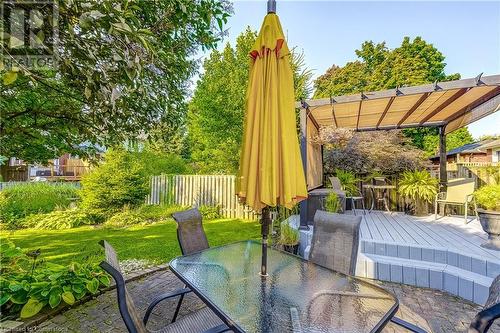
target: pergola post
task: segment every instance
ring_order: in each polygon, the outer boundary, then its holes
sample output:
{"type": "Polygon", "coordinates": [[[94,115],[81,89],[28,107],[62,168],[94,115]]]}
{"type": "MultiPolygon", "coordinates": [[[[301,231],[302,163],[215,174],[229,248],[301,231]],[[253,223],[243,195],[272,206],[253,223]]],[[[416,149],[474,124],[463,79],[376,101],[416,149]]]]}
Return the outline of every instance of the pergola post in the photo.
{"type": "Polygon", "coordinates": [[[446,127],[443,126],[439,127],[439,178],[440,192],[445,191],[446,191],[447,177],[447,170],[446,165],[447,167],[446,145],[446,139],[445,128],[446,127]]]}
{"type": "MultiPolygon", "coordinates": [[[[304,171],[304,175],[306,178],[306,184],[307,182],[307,110],[304,106],[300,110],[300,133],[301,155],[304,171]]],[[[299,230],[309,230],[307,218],[307,199],[300,202],[300,225],[299,230]]]]}

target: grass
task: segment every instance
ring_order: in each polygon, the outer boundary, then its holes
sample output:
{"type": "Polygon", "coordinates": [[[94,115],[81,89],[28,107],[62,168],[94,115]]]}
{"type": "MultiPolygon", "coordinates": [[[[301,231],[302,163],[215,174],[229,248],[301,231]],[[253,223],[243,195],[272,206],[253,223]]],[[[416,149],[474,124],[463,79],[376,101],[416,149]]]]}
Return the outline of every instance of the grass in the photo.
{"type": "MultiPolygon", "coordinates": [[[[158,264],[167,263],[172,259],[181,254],[176,237],[176,225],[172,219],[165,222],[143,226],[134,226],[126,228],[118,228],[86,226],[64,230],[48,230],[26,229],[14,231],[0,231],[0,240],[8,238],[24,250],[32,250],[41,249],[41,258],[54,263],[66,264],[72,261],[79,261],[88,256],[95,256],[95,260],[101,260],[103,253],[102,249],[98,244],[99,240],[106,239],[116,250],[120,259],[146,259],[158,264]]],[[[215,246],[247,239],[260,239],[260,233],[259,223],[255,221],[249,221],[234,219],[221,219],[217,220],[204,221],[204,226],[210,246],[215,246]]]]}

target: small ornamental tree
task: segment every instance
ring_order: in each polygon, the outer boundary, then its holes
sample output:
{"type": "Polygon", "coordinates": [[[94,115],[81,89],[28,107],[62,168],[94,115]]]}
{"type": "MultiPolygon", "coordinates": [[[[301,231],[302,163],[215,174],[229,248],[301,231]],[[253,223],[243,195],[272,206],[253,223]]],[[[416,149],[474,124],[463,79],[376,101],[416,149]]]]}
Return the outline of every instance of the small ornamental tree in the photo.
{"type": "Polygon", "coordinates": [[[82,200],[82,208],[90,210],[98,215],[103,216],[116,211],[126,206],[137,206],[143,203],[149,190],[147,173],[145,168],[139,160],[135,158],[133,154],[122,149],[112,149],[107,152],[105,156],[105,161],[88,174],[84,175],[81,182],[82,184],[81,196],[82,200]]]}

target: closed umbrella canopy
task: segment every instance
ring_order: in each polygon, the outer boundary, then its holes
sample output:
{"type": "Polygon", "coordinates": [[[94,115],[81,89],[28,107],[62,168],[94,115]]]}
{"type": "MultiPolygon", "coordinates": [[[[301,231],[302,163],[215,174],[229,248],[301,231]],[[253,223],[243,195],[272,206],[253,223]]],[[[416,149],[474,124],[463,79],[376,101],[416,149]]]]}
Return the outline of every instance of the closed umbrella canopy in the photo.
{"type": "Polygon", "coordinates": [[[290,52],[286,44],[278,16],[274,13],[268,13],[265,18],[256,41],[250,53],[252,59],[246,101],[246,109],[245,126],[238,184],[238,195],[241,200],[258,212],[262,212],[262,255],[261,276],[267,276],[267,238],[270,219],[268,206],[275,206],[279,205],[290,208],[308,196],[296,129],[295,104],[293,81],[293,74],[290,64],[290,52]]]}
{"type": "Polygon", "coordinates": [[[265,18],[256,41],[250,53],[252,59],[246,103],[246,116],[238,186],[238,195],[242,200],[259,213],[264,207],[281,205],[290,208],[308,196],[296,129],[295,104],[293,81],[293,74],[290,64],[290,52],[286,44],[282,28],[277,15],[273,13],[268,13],[265,18]]]}

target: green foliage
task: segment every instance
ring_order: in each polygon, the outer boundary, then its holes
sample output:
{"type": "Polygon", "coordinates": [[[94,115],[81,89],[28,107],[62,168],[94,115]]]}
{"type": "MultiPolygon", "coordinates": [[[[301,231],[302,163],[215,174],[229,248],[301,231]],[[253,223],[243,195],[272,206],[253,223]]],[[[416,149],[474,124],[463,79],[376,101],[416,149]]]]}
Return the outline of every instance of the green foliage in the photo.
{"type": "Polygon", "coordinates": [[[458,73],[447,77],[444,72],[445,64],[443,54],[431,44],[418,37],[411,41],[409,37],[404,37],[401,46],[392,50],[388,49],[384,42],[376,44],[371,41],[364,42],[359,50],[355,51],[360,60],[347,63],[344,67],[334,65],[314,82],[315,90],[315,98],[335,96],[365,91],[370,91],[394,88],[398,86],[423,84],[438,81],[450,80],[459,78],[458,73]]]}
{"type": "Polygon", "coordinates": [[[325,168],[325,173],[330,174],[334,174],[336,169],[348,171],[358,175],[365,175],[375,171],[379,172],[387,176],[401,173],[406,170],[412,170],[424,168],[424,157],[423,152],[409,144],[407,139],[398,131],[387,131],[365,132],[355,133],[350,131],[343,140],[344,144],[337,144],[339,135],[334,134],[343,130],[330,127],[321,129],[320,136],[320,140],[325,146],[324,154],[325,168]]]}
{"type": "MultiPolygon", "coordinates": [[[[0,244],[9,239],[22,248],[41,249],[45,259],[58,264],[67,265],[72,261],[82,262],[87,258],[96,260],[92,262],[98,263],[101,259],[96,257],[94,253],[102,253],[102,247],[97,243],[105,238],[117,251],[120,260],[135,259],[144,259],[156,264],[165,263],[181,254],[176,237],[176,224],[172,219],[165,222],[145,225],[136,225],[125,228],[96,228],[92,226],[83,226],[71,229],[59,230],[48,230],[22,229],[14,231],[0,230],[0,244]]],[[[220,219],[216,220],[204,220],[203,225],[211,246],[216,246],[248,239],[260,239],[260,224],[256,221],[233,219],[220,219]]]]}
{"type": "Polygon", "coordinates": [[[333,213],[337,213],[341,210],[341,206],[340,201],[337,194],[334,192],[332,192],[328,194],[328,195],[325,199],[325,211],[333,213]]]}
{"type": "MultiPolygon", "coordinates": [[[[438,155],[439,145],[439,137],[437,128],[418,128],[416,129],[407,129],[403,131],[407,137],[411,139],[413,144],[425,151],[427,157],[438,155]]],[[[447,134],[446,139],[446,147],[447,151],[454,149],[473,142],[475,141],[466,126],[447,134]]]]}
{"type": "MultiPolygon", "coordinates": [[[[256,39],[256,33],[248,27],[237,39],[235,48],[229,44],[221,51],[216,50],[211,53],[209,58],[204,61],[204,72],[197,84],[193,97],[189,105],[188,119],[189,145],[191,149],[191,158],[194,163],[195,171],[199,173],[216,173],[235,174],[238,169],[245,109],[245,102],[250,65],[249,52],[256,39]]],[[[291,64],[294,74],[295,93],[297,97],[306,97],[309,93],[309,81],[312,73],[305,67],[303,55],[292,50],[291,64]]]]}
{"type": "Polygon", "coordinates": [[[475,191],[474,196],[478,205],[482,208],[487,210],[500,211],[500,183],[495,185],[486,185],[475,191]]]}
{"type": "Polygon", "coordinates": [[[109,227],[124,227],[134,225],[144,225],[166,221],[171,218],[172,214],[183,209],[184,207],[176,206],[144,205],[134,209],[132,209],[127,206],[120,212],[115,214],[106,221],[105,225],[109,227]]]}
{"type": "Polygon", "coordinates": [[[404,196],[409,198],[415,201],[420,200],[431,202],[435,197],[437,193],[438,189],[438,179],[432,177],[428,171],[424,170],[418,170],[414,171],[408,171],[404,172],[400,181],[399,182],[399,193],[404,196]]]}
{"type": "Polygon", "coordinates": [[[191,171],[184,159],[178,155],[173,154],[151,149],[148,145],[145,149],[139,152],[133,153],[133,158],[143,165],[146,176],[151,176],[163,174],[168,174],[177,175],[190,173],[191,171]]]}
{"type": "Polygon", "coordinates": [[[66,266],[36,260],[41,251],[33,251],[26,254],[9,240],[3,240],[1,244],[2,259],[0,283],[0,305],[3,313],[10,317],[19,314],[21,318],[28,318],[34,316],[47,305],[54,309],[63,302],[70,305],[81,299],[86,295],[98,293],[100,286],[110,286],[110,277],[98,266],[89,262],[79,263],[72,263],[66,266]]]}
{"type": "Polygon", "coordinates": [[[97,167],[93,168],[91,172],[83,176],[81,181],[82,187],[80,193],[82,200],[81,205],[83,209],[92,211],[105,216],[117,211],[126,205],[133,207],[137,206],[143,203],[147,194],[149,193],[148,177],[146,168],[133,154],[121,149],[110,149],[105,155],[105,161],[97,167]]]}
{"type": "Polygon", "coordinates": [[[355,196],[359,194],[358,182],[360,181],[353,172],[345,170],[340,169],[336,169],[335,172],[336,177],[338,178],[341,184],[343,189],[346,193],[347,196],[355,196]]]}
{"type": "Polygon", "coordinates": [[[296,245],[298,244],[300,240],[300,236],[299,231],[290,226],[287,222],[282,222],[281,224],[280,233],[280,237],[278,242],[280,245],[287,246],[291,246],[296,245]]]}
{"type": "Polygon", "coordinates": [[[52,212],[39,214],[34,214],[27,217],[23,220],[22,226],[25,227],[39,229],[51,229],[55,230],[60,229],[69,229],[84,225],[94,224],[95,222],[94,218],[89,214],[78,208],[72,208],[64,210],[56,210],[52,212]]]}
{"type": "Polygon", "coordinates": [[[220,209],[219,205],[215,206],[202,205],[198,207],[198,208],[204,220],[218,219],[221,218],[220,209]]]}
{"type": "MultiPolygon", "coordinates": [[[[189,78],[196,72],[196,60],[194,56],[198,50],[214,48],[221,39],[224,25],[231,9],[228,1],[210,0],[104,0],[100,1],[60,1],[58,5],[59,19],[59,49],[55,61],[57,65],[54,70],[30,69],[13,61],[18,67],[0,68],[0,108],[2,113],[0,138],[4,155],[15,156],[27,161],[39,161],[68,152],[74,152],[79,143],[86,141],[103,146],[111,146],[122,143],[125,138],[136,137],[159,124],[169,125],[173,131],[182,130],[186,109],[184,100],[188,93],[189,78]]],[[[81,149],[78,155],[85,157],[95,152],[81,149]]]]}
{"type": "Polygon", "coordinates": [[[68,207],[73,200],[78,197],[76,188],[71,185],[56,185],[43,182],[32,182],[34,183],[21,184],[3,189],[0,193],[0,219],[2,223],[6,223],[10,227],[19,227],[23,218],[29,215],[39,213],[47,213],[52,211],[57,208],[61,208],[68,207]]]}

